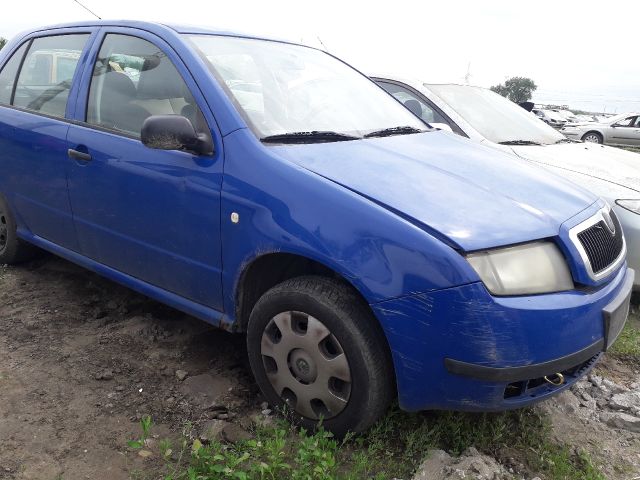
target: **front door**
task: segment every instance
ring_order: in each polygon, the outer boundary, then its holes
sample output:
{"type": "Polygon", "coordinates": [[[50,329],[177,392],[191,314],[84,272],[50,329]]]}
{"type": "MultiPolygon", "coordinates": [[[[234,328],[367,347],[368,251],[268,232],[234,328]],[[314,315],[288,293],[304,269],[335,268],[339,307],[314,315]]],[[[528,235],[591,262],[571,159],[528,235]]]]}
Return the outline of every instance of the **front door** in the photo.
{"type": "Polygon", "coordinates": [[[624,145],[640,145],[640,133],[639,135],[640,128],[636,127],[637,116],[631,116],[617,122],[608,128],[609,143],[624,145]]]}
{"type": "Polygon", "coordinates": [[[70,127],[68,141],[73,159],[69,177],[69,190],[80,247],[84,255],[142,281],[215,309],[222,310],[220,227],[220,193],[222,178],[222,154],[218,140],[213,155],[198,156],[182,151],[151,150],[140,142],[143,121],[152,115],[175,114],[189,118],[197,129],[210,135],[212,122],[203,116],[202,99],[194,97],[195,85],[173,50],[161,40],[142,32],[133,35],[107,32],[102,42],[91,71],[86,73],[78,101],[86,104],[86,115],[82,123],[70,127]]]}

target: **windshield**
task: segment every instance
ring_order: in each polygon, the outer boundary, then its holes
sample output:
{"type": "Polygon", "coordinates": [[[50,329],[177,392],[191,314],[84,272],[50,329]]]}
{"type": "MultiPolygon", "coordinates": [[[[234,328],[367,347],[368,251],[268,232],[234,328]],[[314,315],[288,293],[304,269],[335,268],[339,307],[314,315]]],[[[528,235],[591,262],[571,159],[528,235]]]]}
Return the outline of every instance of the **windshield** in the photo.
{"type": "Polygon", "coordinates": [[[260,138],[305,132],[321,132],[323,141],[359,138],[377,131],[387,130],[386,134],[404,134],[427,130],[426,126],[392,97],[370,80],[342,62],[323,52],[307,47],[263,40],[210,35],[191,35],[190,39],[210,65],[218,80],[222,82],[228,95],[260,138]],[[388,130],[396,127],[412,127],[402,130],[388,130]]]}
{"type": "Polygon", "coordinates": [[[564,136],[529,112],[518,105],[490,90],[476,87],[457,85],[424,85],[444,101],[485,138],[496,143],[525,142],[536,144],[553,144],[566,138],[564,136]]]}

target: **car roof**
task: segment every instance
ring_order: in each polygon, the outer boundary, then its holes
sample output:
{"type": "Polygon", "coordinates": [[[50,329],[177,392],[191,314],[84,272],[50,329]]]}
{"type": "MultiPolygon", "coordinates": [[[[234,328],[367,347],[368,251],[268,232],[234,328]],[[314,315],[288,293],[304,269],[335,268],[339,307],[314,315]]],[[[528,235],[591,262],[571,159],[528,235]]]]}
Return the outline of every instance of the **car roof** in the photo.
{"type": "Polygon", "coordinates": [[[128,20],[91,20],[89,21],[84,21],[65,23],[40,27],[29,30],[23,33],[44,32],[51,30],[69,28],[96,27],[124,27],[135,28],[148,31],[152,33],[159,34],[168,29],[172,30],[180,34],[203,34],[229,36],[282,42],[292,44],[299,44],[285,39],[258,35],[237,31],[233,31],[211,27],[196,26],[155,22],[128,20]]]}

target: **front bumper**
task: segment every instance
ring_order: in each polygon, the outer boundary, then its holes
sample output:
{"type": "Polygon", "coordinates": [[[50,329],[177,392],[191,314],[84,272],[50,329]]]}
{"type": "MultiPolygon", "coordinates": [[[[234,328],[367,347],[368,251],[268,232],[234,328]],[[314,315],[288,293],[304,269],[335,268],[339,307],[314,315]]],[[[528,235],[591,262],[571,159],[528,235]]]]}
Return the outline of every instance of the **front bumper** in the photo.
{"type": "Polygon", "coordinates": [[[381,302],[372,306],[386,333],[392,352],[396,372],[400,406],[406,410],[442,409],[476,411],[493,411],[521,407],[543,399],[567,388],[594,365],[604,349],[607,335],[605,313],[619,304],[628,306],[635,272],[625,266],[603,287],[586,291],[577,290],[552,294],[520,297],[492,297],[481,282],[453,288],[381,302]],[[562,372],[566,381],[559,387],[540,381],[542,377],[562,372]]]}

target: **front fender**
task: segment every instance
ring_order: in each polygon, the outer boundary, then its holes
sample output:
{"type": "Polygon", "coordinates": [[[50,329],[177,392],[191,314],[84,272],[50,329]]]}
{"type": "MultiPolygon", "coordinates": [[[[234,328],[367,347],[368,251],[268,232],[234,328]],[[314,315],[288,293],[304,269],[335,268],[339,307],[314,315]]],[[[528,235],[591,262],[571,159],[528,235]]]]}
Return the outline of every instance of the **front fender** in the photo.
{"type": "Polygon", "coordinates": [[[268,147],[263,147],[249,130],[243,128],[225,137],[225,170],[222,194],[222,221],[223,281],[226,313],[230,323],[234,323],[236,292],[243,269],[256,258],[267,253],[282,252],[307,257],[328,267],[349,281],[369,303],[420,292],[425,292],[478,281],[477,276],[463,257],[454,249],[388,210],[349,190],[271,153],[268,147]],[[237,214],[237,224],[232,221],[232,214],[237,214]]]}

